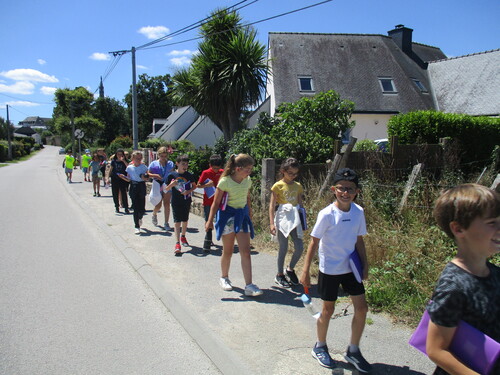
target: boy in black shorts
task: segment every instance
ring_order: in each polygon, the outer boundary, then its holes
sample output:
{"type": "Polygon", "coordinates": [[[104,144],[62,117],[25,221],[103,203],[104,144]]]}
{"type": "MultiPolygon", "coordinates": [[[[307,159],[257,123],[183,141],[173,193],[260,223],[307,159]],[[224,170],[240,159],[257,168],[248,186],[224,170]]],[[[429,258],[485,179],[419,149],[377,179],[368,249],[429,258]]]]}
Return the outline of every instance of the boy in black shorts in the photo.
{"type": "Polygon", "coordinates": [[[335,364],[328,351],[326,340],[330,320],[333,313],[338,294],[339,284],[350,295],[354,308],[350,344],[344,357],[362,373],[367,373],[371,371],[371,366],[364,358],[359,350],[359,346],[368,310],[363,283],[356,280],[349,263],[350,254],[357,249],[363,268],[362,278],[366,280],[368,273],[368,266],[365,247],[362,236],[366,234],[366,226],[363,208],[353,202],[359,192],[357,175],[353,170],[345,168],[338,171],[334,178],[332,189],[336,199],[333,203],[320,211],[315,225],[311,233],[311,240],[308,248],[303,270],[300,281],[304,287],[310,287],[310,266],[313,258],[318,250],[319,262],[318,290],[323,303],[321,314],[317,321],[317,341],[311,353],[323,367],[334,368],[335,364]]]}
{"type": "Polygon", "coordinates": [[[168,185],[166,190],[172,190],[172,194],[171,203],[174,222],[174,226],[176,241],[174,252],[176,256],[182,255],[180,241],[183,246],[189,246],[186,237],[187,226],[188,222],[191,203],[192,199],[191,194],[197,187],[194,176],[188,171],[189,159],[187,155],[179,155],[176,160],[177,169],[169,174],[167,177],[168,185]],[[182,233],[180,236],[181,228],[182,224],[182,233]]]}

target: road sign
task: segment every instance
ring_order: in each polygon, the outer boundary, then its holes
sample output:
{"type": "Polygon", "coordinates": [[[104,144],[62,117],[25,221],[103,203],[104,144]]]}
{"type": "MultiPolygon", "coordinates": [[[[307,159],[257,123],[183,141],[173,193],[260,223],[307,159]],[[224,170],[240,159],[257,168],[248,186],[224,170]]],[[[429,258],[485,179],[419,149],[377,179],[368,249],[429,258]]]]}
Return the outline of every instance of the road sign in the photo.
{"type": "Polygon", "coordinates": [[[85,134],[83,130],[79,129],[76,129],[74,134],[77,139],[81,139],[83,138],[85,134]]]}

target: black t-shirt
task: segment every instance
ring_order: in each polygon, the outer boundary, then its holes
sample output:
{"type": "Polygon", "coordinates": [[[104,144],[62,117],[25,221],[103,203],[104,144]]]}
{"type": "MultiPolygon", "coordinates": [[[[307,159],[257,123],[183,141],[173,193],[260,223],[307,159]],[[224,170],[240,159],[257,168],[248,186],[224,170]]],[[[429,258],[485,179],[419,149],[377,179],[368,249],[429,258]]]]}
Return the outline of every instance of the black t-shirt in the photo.
{"type": "MultiPolygon", "coordinates": [[[[432,302],[426,307],[431,319],[435,324],[446,327],[456,327],[461,319],[495,340],[500,342],[500,268],[490,263],[486,263],[491,273],[486,277],[478,277],[466,271],[455,264],[450,262],[446,265],[439,278],[432,298],[432,302]]],[[[500,361],[497,362],[492,374],[499,374],[500,368],[500,361]]],[[[440,375],[449,374],[438,367],[433,374],[440,375]]]]}
{"type": "Polygon", "coordinates": [[[176,171],[172,171],[167,177],[167,185],[174,179],[178,181],[178,184],[172,188],[172,199],[171,201],[172,205],[183,205],[191,202],[191,196],[182,195],[183,191],[192,189],[188,186],[185,185],[190,181],[192,185],[196,181],[194,177],[191,173],[187,171],[181,174],[176,171]]]}

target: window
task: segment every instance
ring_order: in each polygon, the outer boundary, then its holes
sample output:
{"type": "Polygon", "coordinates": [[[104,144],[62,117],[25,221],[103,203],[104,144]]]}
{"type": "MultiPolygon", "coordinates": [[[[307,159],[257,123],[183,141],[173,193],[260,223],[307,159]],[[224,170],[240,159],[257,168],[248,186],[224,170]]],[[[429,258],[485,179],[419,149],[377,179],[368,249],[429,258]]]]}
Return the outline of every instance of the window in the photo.
{"type": "Polygon", "coordinates": [[[428,91],[424,85],[423,86],[422,82],[416,79],[412,79],[415,84],[422,93],[427,93],[428,91]]]}
{"type": "Polygon", "coordinates": [[[381,87],[383,93],[397,93],[394,83],[393,79],[391,78],[379,78],[379,80],[381,87]]]}
{"type": "Polygon", "coordinates": [[[299,91],[304,92],[312,92],[314,91],[313,82],[311,77],[301,76],[299,76],[298,79],[299,87],[299,91]]]}

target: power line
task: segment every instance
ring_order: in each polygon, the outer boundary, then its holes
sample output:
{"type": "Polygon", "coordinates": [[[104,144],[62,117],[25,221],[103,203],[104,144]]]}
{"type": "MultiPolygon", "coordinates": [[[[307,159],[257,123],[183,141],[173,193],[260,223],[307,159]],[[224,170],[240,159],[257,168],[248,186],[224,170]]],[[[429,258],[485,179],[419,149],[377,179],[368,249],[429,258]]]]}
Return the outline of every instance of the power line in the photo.
{"type": "Polygon", "coordinates": [[[13,99],[21,101],[26,102],[37,104],[48,104],[50,105],[54,103],[40,102],[29,100],[24,99],[15,97],[2,93],[0,93],[0,95],[2,95],[10,98],[13,99]]]}

